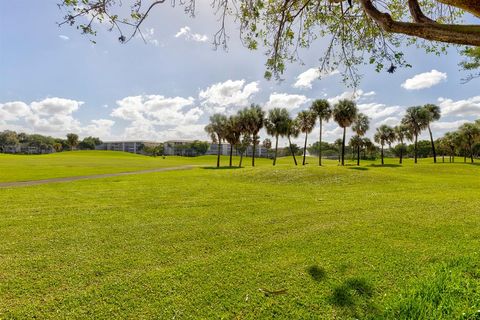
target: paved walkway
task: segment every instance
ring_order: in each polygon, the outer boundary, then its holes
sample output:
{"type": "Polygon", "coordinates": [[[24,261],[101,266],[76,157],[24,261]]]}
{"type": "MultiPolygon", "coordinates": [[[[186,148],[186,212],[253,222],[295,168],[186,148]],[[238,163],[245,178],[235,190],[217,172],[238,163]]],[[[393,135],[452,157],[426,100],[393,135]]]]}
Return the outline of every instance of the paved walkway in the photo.
{"type": "Polygon", "coordinates": [[[193,168],[197,166],[191,165],[182,166],[161,168],[143,170],[127,172],[114,173],[100,174],[80,176],[67,177],[53,178],[38,180],[25,181],[5,182],[0,182],[0,188],[18,187],[38,185],[43,184],[74,181],[81,180],[95,179],[112,177],[132,175],[149,173],[170,171],[179,170],[187,170],[193,168]]]}

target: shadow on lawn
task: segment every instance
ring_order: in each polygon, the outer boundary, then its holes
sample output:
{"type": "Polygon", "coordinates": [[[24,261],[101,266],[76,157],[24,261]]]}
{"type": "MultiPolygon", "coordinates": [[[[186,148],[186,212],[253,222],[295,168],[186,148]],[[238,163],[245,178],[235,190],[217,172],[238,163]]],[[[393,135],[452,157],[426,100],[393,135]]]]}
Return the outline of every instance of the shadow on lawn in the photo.
{"type": "Polygon", "coordinates": [[[348,167],[348,169],[363,171],[369,170],[369,168],[365,167],[361,167],[358,166],[354,167],[348,167]]]}
{"type": "Polygon", "coordinates": [[[316,265],[311,265],[307,270],[312,279],[318,282],[319,282],[325,279],[326,275],[326,273],[325,269],[316,265]]]}
{"type": "Polygon", "coordinates": [[[217,170],[234,169],[242,169],[237,166],[231,166],[233,167],[227,166],[222,166],[218,167],[214,166],[205,166],[207,167],[202,167],[202,169],[213,170],[217,170]]]}
{"type": "Polygon", "coordinates": [[[369,167],[379,167],[377,168],[386,167],[393,168],[402,167],[402,165],[398,164],[383,164],[385,165],[377,164],[370,164],[369,167]]]}

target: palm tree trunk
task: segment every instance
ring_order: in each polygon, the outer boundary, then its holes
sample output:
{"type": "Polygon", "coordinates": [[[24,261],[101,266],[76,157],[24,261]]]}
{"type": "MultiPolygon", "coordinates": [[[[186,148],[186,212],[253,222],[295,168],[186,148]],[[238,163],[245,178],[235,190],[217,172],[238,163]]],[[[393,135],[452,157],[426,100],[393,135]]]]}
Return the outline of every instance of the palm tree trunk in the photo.
{"type": "Polygon", "coordinates": [[[229,166],[232,167],[232,163],[233,151],[233,146],[234,145],[230,144],[230,153],[229,166]]]}
{"type": "Polygon", "coordinates": [[[414,151],[414,162],[416,165],[417,161],[417,147],[418,133],[416,133],[415,136],[414,151]]]}
{"type": "Polygon", "coordinates": [[[255,156],[256,146],[256,142],[255,144],[256,138],[254,134],[253,136],[253,148],[252,152],[253,150],[252,157],[252,167],[256,166],[255,165],[255,156]]]}
{"type": "Polygon", "coordinates": [[[278,145],[278,135],[277,133],[276,138],[275,151],[273,165],[274,167],[276,164],[277,157],[278,145]]]}
{"type": "Polygon", "coordinates": [[[432,149],[434,159],[434,163],[438,162],[436,160],[436,154],[433,138],[432,132],[430,128],[430,125],[428,125],[428,129],[430,137],[432,149]]]}
{"type": "Polygon", "coordinates": [[[322,119],[320,116],[319,121],[320,126],[319,139],[319,166],[323,165],[322,164],[322,132],[322,119]]]}
{"type": "Polygon", "coordinates": [[[403,160],[403,139],[400,139],[401,144],[400,147],[401,145],[400,152],[400,156],[399,163],[402,164],[403,160]]]}
{"type": "Polygon", "coordinates": [[[382,143],[381,145],[381,163],[383,167],[384,164],[384,147],[382,143]]]}
{"type": "Polygon", "coordinates": [[[360,164],[360,145],[358,145],[357,148],[357,166],[361,165],[360,164]]]}
{"type": "MultiPolygon", "coordinates": [[[[220,161],[221,147],[221,143],[219,142],[217,146],[218,147],[217,154],[217,169],[220,165],[220,161]]],[[[219,140],[220,142],[220,137],[219,140]]]]}
{"type": "Polygon", "coordinates": [[[305,165],[306,156],[306,152],[307,142],[308,133],[306,133],[305,136],[304,148],[303,157],[303,161],[302,165],[305,165]]]}
{"type": "Polygon", "coordinates": [[[344,166],[344,162],[345,146],[346,131],[346,127],[344,127],[343,133],[342,146],[341,161],[341,165],[344,166]]]}
{"type": "Polygon", "coordinates": [[[292,153],[293,159],[296,166],[298,165],[297,162],[294,151],[293,151],[291,142],[290,135],[288,135],[288,139],[291,153],[292,153]]]}

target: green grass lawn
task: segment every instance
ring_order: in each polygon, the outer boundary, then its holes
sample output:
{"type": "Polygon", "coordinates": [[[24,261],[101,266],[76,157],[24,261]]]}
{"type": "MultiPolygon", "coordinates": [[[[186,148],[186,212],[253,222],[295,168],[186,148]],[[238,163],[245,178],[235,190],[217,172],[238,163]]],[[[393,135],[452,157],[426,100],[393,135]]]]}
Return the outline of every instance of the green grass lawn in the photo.
{"type": "MultiPolygon", "coordinates": [[[[276,168],[263,158],[255,168],[231,169],[201,167],[186,171],[164,172],[16,188],[0,189],[0,318],[70,318],[247,319],[480,319],[480,166],[460,163],[432,164],[429,158],[415,166],[410,159],[402,166],[396,166],[397,160],[388,159],[385,168],[368,161],[359,168],[354,166],[338,167],[336,161],[327,161],[325,167],[317,168],[315,159],[309,159],[310,165],[294,167],[291,158],[282,158],[276,168]]],[[[125,154],[75,152],[48,156],[0,156],[1,181],[29,180],[39,178],[120,171],[187,164],[215,164],[215,157],[156,159],[125,154]],[[12,172],[15,168],[25,168],[25,172],[12,172]]]]}

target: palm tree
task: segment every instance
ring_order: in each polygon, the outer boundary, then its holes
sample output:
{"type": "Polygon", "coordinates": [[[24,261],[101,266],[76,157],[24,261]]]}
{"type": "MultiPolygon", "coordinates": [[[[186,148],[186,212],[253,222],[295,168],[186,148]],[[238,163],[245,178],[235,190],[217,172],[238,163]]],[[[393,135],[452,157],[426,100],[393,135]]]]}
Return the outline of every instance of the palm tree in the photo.
{"type": "Polygon", "coordinates": [[[455,149],[458,144],[459,139],[459,135],[458,132],[447,132],[446,134],[445,132],[444,138],[443,138],[450,151],[449,163],[450,162],[454,162],[455,160],[455,149]]]}
{"type": "Polygon", "coordinates": [[[403,125],[407,126],[410,132],[414,137],[414,150],[415,158],[414,162],[417,163],[417,154],[418,146],[417,144],[418,140],[418,136],[421,132],[423,130],[428,127],[428,120],[430,116],[427,110],[420,106],[416,106],[407,108],[406,113],[404,117],[401,122],[403,125]]]}
{"type": "Polygon", "coordinates": [[[251,143],[251,139],[249,134],[243,134],[243,137],[237,147],[238,152],[240,153],[239,168],[242,168],[243,156],[246,151],[248,147],[251,143]]]}
{"type": "Polygon", "coordinates": [[[358,111],[355,102],[350,100],[345,99],[339,101],[335,106],[333,110],[333,117],[335,121],[339,124],[339,126],[343,128],[342,150],[341,155],[341,161],[342,167],[344,164],[345,146],[346,128],[352,124],[356,118],[358,111]]]}
{"type": "Polygon", "coordinates": [[[297,120],[299,128],[302,133],[305,133],[305,138],[303,156],[303,160],[302,165],[305,165],[306,157],[306,153],[307,143],[308,133],[310,133],[313,129],[315,125],[316,119],[316,114],[311,111],[304,110],[304,111],[299,112],[297,116],[297,120]]]}
{"type": "Polygon", "coordinates": [[[66,135],[67,137],[67,144],[70,148],[70,151],[74,151],[73,150],[79,143],[79,139],[78,135],[73,133],[70,133],[66,135]]]}
{"type": "Polygon", "coordinates": [[[375,146],[369,138],[363,138],[362,140],[362,144],[364,148],[364,158],[366,157],[365,153],[367,152],[371,155],[372,153],[376,151],[376,147],[375,146]]]}
{"type": "Polygon", "coordinates": [[[465,145],[468,149],[469,154],[470,152],[471,163],[474,163],[473,154],[473,145],[476,140],[480,137],[480,128],[476,125],[473,123],[464,123],[459,129],[459,133],[463,139],[462,139],[465,143],[465,145]]]}
{"type": "Polygon", "coordinates": [[[352,149],[352,160],[354,157],[354,153],[356,149],[357,151],[357,165],[359,165],[360,150],[363,146],[363,140],[360,136],[356,135],[355,135],[350,138],[349,145],[352,149]]]}
{"type": "Polygon", "coordinates": [[[427,111],[429,116],[428,115],[427,127],[429,132],[434,160],[434,163],[436,163],[436,153],[432,132],[430,126],[431,122],[439,120],[441,116],[441,112],[439,107],[433,104],[425,104],[423,108],[427,111]]]}
{"type": "Polygon", "coordinates": [[[328,122],[331,119],[332,115],[332,109],[330,104],[328,100],[322,99],[318,99],[313,102],[310,108],[312,112],[314,112],[319,120],[319,127],[320,125],[319,134],[319,166],[323,165],[322,164],[322,122],[324,121],[328,122]]]}
{"type": "Polygon", "coordinates": [[[227,117],[221,114],[217,113],[210,117],[210,123],[205,127],[205,131],[211,136],[213,143],[217,143],[217,169],[220,165],[221,145],[221,141],[225,139],[226,125],[227,121],[227,117]]]}
{"type": "Polygon", "coordinates": [[[297,167],[297,161],[295,156],[295,152],[292,147],[291,137],[296,138],[298,137],[300,133],[299,126],[296,120],[294,120],[289,117],[287,121],[287,130],[286,135],[288,139],[290,151],[292,155],[295,164],[297,167]]]}
{"type": "Polygon", "coordinates": [[[252,157],[252,166],[255,166],[255,156],[256,146],[259,142],[259,138],[258,133],[263,128],[264,124],[265,113],[259,105],[252,104],[249,108],[244,108],[246,109],[241,110],[239,114],[242,120],[241,121],[243,124],[245,131],[251,135],[252,141],[252,150],[253,148],[252,157]]]}
{"type": "Polygon", "coordinates": [[[378,127],[374,136],[374,140],[381,145],[381,161],[382,167],[384,164],[384,147],[385,143],[389,144],[390,145],[395,139],[395,132],[393,128],[388,126],[389,125],[381,125],[379,128],[378,127]]]}
{"type": "Polygon", "coordinates": [[[275,151],[273,163],[274,167],[276,164],[278,148],[278,144],[279,136],[282,137],[286,135],[288,131],[288,124],[290,117],[287,109],[283,108],[274,108],[268,112],[268,116],[265,122],[267,133],[275,137],[275,151]]]}
{"type": "Polygon", "coordinates": [[[336,148],[337,146],[338,156],[338,163],[342,162],[341,161],[341,155],[343,142],[341,138],[337,139],[336,139],[333,144],[336,148]]]}
{"type": "Polygon", "coordinates": [[[237,146],[240,142],[242,131],[240,120],[238,116],[230,116],[226,122],[225,125],[225,139],[230,145],[230,151],[229,166],[232,167],[232,162],[233,152],[234,146],[237,146]]]}
{"type": "Polygon", "coordinates": [[[352,130],[356,133],[356,137],[359,139],[355,145],[357,149],[357,166],[361,165],[360,164],[360,150],[362,146],[362,141],[361,137],[365,135],[369,128],[369,125],[370,121],[369,117],[362,113],[358,113],[356,118],[354,121],[352,126],[352,130]]]}
{"type": "Polygon", "coordinates": [[[408,127],[404,125],[401,124],[394,127],[395,134],[396,140],[400,142],[400,152],[399,163],[402,164],[403,160],[403,151],[405,147],[404,140],[406,139],[411,141],[413,137],[408,127]]]}

